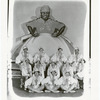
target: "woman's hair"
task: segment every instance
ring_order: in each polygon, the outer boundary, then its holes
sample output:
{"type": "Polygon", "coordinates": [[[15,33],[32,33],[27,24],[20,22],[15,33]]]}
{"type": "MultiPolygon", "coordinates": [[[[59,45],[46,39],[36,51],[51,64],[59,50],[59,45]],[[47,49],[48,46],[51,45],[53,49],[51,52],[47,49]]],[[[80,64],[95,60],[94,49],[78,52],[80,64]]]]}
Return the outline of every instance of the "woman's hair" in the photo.
{"type": "Polygon", "coordinates": [[[25,46],[24,48],[23,46],[23,50],[27,49],[27,50],[29,49],[25,46]]]}
{"type": "Polygon", "coordinates": [[[45,5],[41,7],[40,12],[43,12],[45,10],[49,12],[50,12],[50,7],[47,5],[45,5]]]}
{"type": "Polygon", "coordinates": [[[44,49],[42,48],[39,48],[39,52],[41,49],[44,51],[44,49]]]}
{"type": "Polygon", "coordinates": [[[58,48],[59,51],[60,49],[63,50],[62,48],[58,48]]]}

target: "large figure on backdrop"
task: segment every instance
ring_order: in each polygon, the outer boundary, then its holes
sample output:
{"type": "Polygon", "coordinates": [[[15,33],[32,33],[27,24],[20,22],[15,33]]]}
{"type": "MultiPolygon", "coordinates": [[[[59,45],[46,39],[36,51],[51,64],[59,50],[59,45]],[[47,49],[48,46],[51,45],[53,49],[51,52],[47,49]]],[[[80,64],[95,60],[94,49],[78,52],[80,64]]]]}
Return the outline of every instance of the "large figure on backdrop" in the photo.
{"type": "Polygon", "coordinates": [[[73,53],[74,52],[74,48],[72,44],[67,37],[66,37],[62,34],[64,33],[66,29],[66,25],[61,22],[60,22],[56,20],[51,17],[51,10],[49,6],[45,5],[41,7],[40,12],[40,17],[31,21],[27,22],[26,25],[29,32],[29,34],[22,36],[19,43],[17,45],[13,50],[12,53],[13,54],[12,58],[13,58],[17,55],[16,54],[21,52],[23,47],[25,47],[25,45],[28,49],[30,54],[33,55],[34,55],[35,52],[41,47],[43,47],[49,56],[53,54],[58,48],[59,47],[61,47],[63,50],[65,55],[67,56],[73,53]]]}

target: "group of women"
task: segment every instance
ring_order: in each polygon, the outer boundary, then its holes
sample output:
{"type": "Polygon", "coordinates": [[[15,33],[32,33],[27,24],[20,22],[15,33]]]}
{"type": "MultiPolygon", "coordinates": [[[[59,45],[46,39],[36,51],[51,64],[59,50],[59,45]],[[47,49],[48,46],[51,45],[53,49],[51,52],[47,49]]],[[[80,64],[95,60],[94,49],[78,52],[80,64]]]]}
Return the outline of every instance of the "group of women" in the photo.
{"type": "Polygon", "coordinates": [[[61,91],[64,93],[73,92],[74,92],[78,89],[83,88],[83,70],[85,61],[82,56],[82,55],[79,54],[79,49],[77,48],[75,48],[75,50],[74,54],[73,54],[68,57],[65,56],[62,48],[58,48],[57,52],[50,57],[46,54],[44,49],[42,48],[39,49],[39,52],[34,54],[34,56],[31,56],[28,51],[28,49],[27,47],[23,47],[23,51],[16,57],[16,62],[19,66],[21,71],[21,81],[20,88],[24,88],[25,91],[41,93],[42,92],[50,92],[57,93],[61,91]]]}

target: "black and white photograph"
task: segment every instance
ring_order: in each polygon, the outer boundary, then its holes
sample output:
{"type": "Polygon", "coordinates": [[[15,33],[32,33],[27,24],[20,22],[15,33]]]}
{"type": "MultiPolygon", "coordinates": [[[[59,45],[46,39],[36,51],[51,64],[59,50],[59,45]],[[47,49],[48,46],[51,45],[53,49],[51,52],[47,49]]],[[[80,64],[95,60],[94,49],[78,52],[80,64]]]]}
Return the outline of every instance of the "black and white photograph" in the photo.
{"type": "Polygon", "coordinates": [[[90,91],[91,85],[91,80],[90,73],[91,67],[89,63],[91,56],[91,28],[90,23],[91,25],[90,18],[90,2],[87,0],[74,0],[68,1],[70,0],[58,1],[46,1],[24,0],[14,0],[12,5],[11,0],[9,0],[8,19],[8,36],[12,45],[9,45],[10,52],[8,56],[7,83],[8,90],[7,91],[9,99],[12,97],[11,91],[19,97],[25,98],[44,97],[54,97],[52,98],[66,97],[66,99],[70,97],[74,99],[74,98],[78,98],[83,96],[86,92],[90,91]]]}

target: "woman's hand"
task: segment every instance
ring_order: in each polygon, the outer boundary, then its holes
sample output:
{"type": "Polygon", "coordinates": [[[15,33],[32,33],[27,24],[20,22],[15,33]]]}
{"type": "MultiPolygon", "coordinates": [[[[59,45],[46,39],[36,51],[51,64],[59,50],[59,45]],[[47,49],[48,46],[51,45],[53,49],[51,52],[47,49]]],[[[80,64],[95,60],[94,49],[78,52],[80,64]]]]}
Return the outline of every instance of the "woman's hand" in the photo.
{"type": "Polygon", "coordinates": [[[59,31],[57,28],[55,28],[54,33],[51,34],[52,37],[57,37],[57,35],[59,31]]]}
{"type": "Polygon", "coordinates": [[[20,65],[24,62],[22,61],[18,64],[20,65]]]}
{"type": "Polygon", "coordinates": [[[30,60],[28,59],[25,60],[26,63],[30,63],[30,60]]]}
{"type": "Polygon", "coordinates": [[[57,35],[55,34],[50,35],[53,37],[57,37],[57,35]]]}
{"type": "Polygon", "coordinates": [[[36,34],[32,34],[32,36],[37,37],[39,36],[39,33],[34,33],[36,34]]]}
{"type": "Polygon", "coordinates": [[[39,35],[39,33],[37,33],[36,27],[32,28],[31,26],[27,26],[30,33],[33,37],[38,37],[39,35]]]}
{"type": "Polygon", "coordinates": [[[65,26],[64,26],[60,29],[55,28],[54,33],[52,35],[53,37],[57,37],[61,35],[64,31],[65,30],[65,26]]]}

